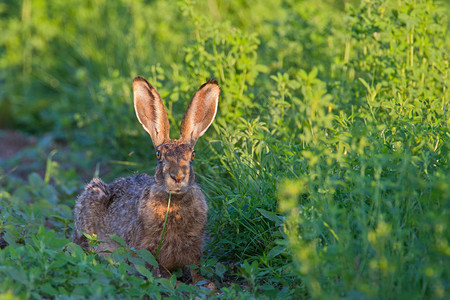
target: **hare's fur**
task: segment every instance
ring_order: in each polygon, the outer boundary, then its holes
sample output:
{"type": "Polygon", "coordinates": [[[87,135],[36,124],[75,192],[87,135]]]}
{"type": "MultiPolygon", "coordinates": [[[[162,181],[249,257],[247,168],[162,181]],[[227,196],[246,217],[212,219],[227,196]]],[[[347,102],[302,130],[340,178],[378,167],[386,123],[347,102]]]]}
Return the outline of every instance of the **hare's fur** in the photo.
{"type": "MultiPolygon", "coordinates": [[[[215,116],[220,90],[216,81],[209,81],[200,88],[191,100],[181,126],[181,137],[177,140],[170,139],[168,133],[169,128],[167,115],[158,93],[144,78],[138,76],[133,82],[134,99],[137,116],[146,131],[150,134],[159,158],[154,178],[142,173],[133,177],[119,178],[109,184],[105,184],[100,178],[94,178],[77,199],[74,211],[75,224],[73,241],[83,247],[89,248],[89,243],[83,232],[91,235],[95,233],[102,242],[96,251],[114,250],[118,245],[108,236],[112,234],[122,237],[129,247],[148,250],[155,255],[159,244],[168,203],[169,193],[171,193],[171,203],[163,242],[157,259],[160,267],[169,271],[175,268],[194,264],[199,265],[202,252],[203,236],[207,218],[208,207],[200,187],[196,184],[192,164],[194,143],[208,128],[215,116]]],[[[201,279],[196,272],[192,271],[193,283],[201,279]]]]}

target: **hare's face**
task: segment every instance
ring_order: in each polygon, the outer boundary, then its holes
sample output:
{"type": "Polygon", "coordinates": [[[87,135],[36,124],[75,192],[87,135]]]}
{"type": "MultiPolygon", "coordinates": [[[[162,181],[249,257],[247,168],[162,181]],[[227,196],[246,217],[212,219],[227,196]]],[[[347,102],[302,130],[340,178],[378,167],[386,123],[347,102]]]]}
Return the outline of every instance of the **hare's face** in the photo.
{"type": "Polygon", "coordinates": [[[158,185],[165,187],[166,191],[178,194],[185,193],[194,182],[195,181],[192,163],[194,156],[194,151],[191,146],[176,140],[172,140],[161,145],[156,150],[156,154],[158,161],[158,166],[155,175],[155,179],[158,185]]]}

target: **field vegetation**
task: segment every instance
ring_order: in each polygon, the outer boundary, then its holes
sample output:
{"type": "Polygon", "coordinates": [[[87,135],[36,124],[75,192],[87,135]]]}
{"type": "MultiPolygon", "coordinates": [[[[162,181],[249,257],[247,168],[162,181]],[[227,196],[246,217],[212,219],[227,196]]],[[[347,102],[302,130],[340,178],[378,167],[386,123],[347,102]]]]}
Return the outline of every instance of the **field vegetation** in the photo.
{"type": "Polygon", "coordinates": [[[332,0],[176,1],[112,0],[8,0],[0,2],[0,126],[35,136],[36,143],[0,161],[0,298],[148,298],[293,299],[443,299],[449,297],[450,273],[450,169],[449,64],[450,48],[449,3],[429,0],[370,0],[354,1],[332,0]],[[133,113],[131,81],[137,74],[148,78],[164,99],[174,136],[191,95],[208,79],[216,76],[222,90],[216,121],[196,146],[195,172],[211,206],[201,272],[207,279],[216,283],[220,290],[212,292],[203,287],[177,283],[177,274],[168,279],[155,277],[147,267],[156,263],[151,253],[122,247],[106,259],[71,243],[74,200],[91,177],[100,176],[108,183],[118,176],[129,176],[138,172],[153,174],[156,164],[152,143],[133,113]],[[139,274],[127,263],[132,262],[139,274]]]}

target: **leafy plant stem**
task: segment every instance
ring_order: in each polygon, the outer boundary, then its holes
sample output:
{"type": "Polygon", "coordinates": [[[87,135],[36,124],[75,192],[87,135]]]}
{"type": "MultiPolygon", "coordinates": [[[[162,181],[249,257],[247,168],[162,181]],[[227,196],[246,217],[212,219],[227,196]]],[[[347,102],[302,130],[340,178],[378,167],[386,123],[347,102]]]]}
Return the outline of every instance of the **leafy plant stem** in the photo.
{"type": "Polygon", "coordinates": [[[51,151],[51,152],[48,156],[46,164],[46,170],[45,174],[44,181],[46,184],[49,184],[51,175],[52,159],[55,154],[56,154],[57,150],[55,149],[51,151]]]}

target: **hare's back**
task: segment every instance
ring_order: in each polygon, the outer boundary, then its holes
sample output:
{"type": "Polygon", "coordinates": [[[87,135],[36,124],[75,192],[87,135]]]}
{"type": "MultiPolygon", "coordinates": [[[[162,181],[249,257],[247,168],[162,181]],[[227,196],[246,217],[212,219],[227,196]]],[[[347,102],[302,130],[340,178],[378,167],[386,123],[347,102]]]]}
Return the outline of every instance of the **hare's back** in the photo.
{"type": "Polygon", "coordinates": [[[115,179],[112,183],[108,184],[108,190],[113,202],[121,201],[131,200],[138,198],[140,194],[145,187],[149,187],[153,185],[155,181],[153,177],[151,177],[146,174],[140,174],[130,177],[123,177],[115,179]]]}
{"type": "Polygon", "coordinates": [[[108,185],[108,190],[110,197],[109,205],[106,211],[106,222],[113,233],[124,237],[125,232],[132,229],[129,227],[135,226],[136,222],[138,222],[138,213],[139,205],[142,200],[141,197],[143,190],[150,187],[155,183],[154,178],[149,176],[146,174],[141,174],[131,177],[119,178],[108,185]]]}

